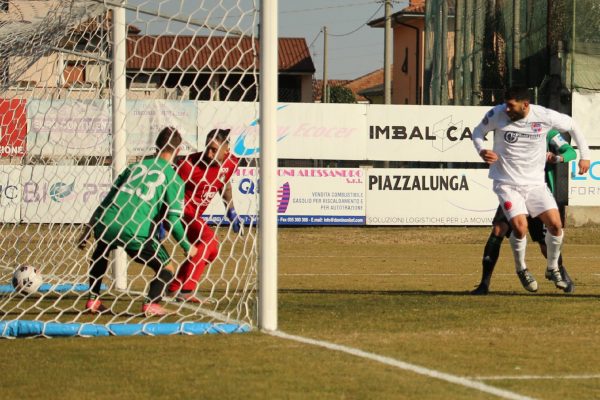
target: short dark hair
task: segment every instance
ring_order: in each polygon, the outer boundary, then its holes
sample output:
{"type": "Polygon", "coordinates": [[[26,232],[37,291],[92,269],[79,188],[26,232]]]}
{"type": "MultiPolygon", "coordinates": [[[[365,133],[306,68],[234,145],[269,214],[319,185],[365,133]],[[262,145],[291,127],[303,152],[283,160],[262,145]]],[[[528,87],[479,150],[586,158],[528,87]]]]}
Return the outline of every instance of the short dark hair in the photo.
{"type": "Polygon", "coordinates": [[[179,147],[182,142],[182,138],[181,135],[176,128],[172,127],[164,127],[160,132],[157,138],[155,143],[156,147],[159,152],[166,151],[173,151],[179,147]]]}
{"type": "Polygon", "coordinates": [[[228,143],[229,141],[229,135],[231,130],[229,129],[212,129],[208,134],[206,138],[206,144],[207,144],[211,141],[216,139],[219,143],[228,143]]]}
{"type": "Polygon", "coordinates": [[[530,94],[528,88],[521,86],[512,86],[506,90],[504,97],[505,101],[511,100],[524,101],[530,101],[530,94]]]}

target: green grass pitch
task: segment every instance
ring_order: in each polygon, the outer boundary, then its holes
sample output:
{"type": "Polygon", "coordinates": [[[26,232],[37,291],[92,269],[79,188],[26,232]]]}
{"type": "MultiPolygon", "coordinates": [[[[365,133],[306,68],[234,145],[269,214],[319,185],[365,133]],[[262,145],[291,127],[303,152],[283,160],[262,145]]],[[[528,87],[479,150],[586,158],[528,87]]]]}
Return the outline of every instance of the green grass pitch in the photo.
{"type": "MultiPolygon", "coordinates": [[[[528,246],[527,263],[541,285],[537,294],[524,292],[515,274],[508,241],[504,242],[489,296],[475,297],[467,294],[480,279],[480,259],[490,228],[286,228],[279,231],[279,328],[287,333],[343,345],[462,377],[476,378],[489,385],[538,399],[600,399],[600,227],[568,228],[563,252],[565,263],[576,284],[575,294],[565,295],[543,278],[544,261],[535,243],[528,246]]],[[[0,340],[0,353],[4,361],[0,386],[0,399],[228,399],[494,399],[492,395],[347,354],[254,332],[247,334],[163,337],[132,337],[0,340]]]]}

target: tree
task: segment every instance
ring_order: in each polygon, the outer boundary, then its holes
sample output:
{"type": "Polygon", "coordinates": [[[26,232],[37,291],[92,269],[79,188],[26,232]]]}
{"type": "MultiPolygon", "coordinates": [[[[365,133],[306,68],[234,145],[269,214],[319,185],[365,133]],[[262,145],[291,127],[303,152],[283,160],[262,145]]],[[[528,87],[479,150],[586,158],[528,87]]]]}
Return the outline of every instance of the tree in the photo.
{"type": "Polygon", "coordinates": [[[356,103],[356,99],[353,93],[349,88],[345,87],[337,86],[329,87],[330,99],[329,103],[356,103]]]}

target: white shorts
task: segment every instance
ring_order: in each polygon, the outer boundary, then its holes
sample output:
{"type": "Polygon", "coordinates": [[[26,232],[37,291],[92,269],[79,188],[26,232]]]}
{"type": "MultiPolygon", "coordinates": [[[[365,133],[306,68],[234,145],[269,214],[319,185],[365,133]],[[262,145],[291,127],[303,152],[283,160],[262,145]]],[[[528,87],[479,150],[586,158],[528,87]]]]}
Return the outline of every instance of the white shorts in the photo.
{"type": "Polygon", "coordinates": [[[518,215],[527,214],[534,218],[546,211],[552,209],[558,209],[557,203],[549,189],[546,185],[532,186],[517,186],[504,184],[494,182],[493,189],[497,196],[507,219],[510,220],[518,215]]]}

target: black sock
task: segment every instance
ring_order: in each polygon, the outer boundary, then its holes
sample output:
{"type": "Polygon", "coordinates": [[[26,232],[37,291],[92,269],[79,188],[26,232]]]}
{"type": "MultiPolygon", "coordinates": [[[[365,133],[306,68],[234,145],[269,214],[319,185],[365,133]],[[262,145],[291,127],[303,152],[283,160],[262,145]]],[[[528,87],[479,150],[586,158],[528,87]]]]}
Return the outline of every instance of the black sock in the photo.
{"type": "Polygon", "coordinates": [[[95,299],[99,297],[102,283],[102,279],[107,270],[109,261],[107,254],[109,250],[107,244],[102,241],[98,241],[96,248],[92,256],[92,263],[89,272],[89,282],[90,290],[89,299],[95,299]]]}
{"type": "Polygon", "coordinates": [[[172,280],[174,276],[172,272],[163,268],[152,281],[150,284],[148,295],[146,299],[146,303],[153,302],[151,303],[156,303],[161,301],[164,290],[167,284],[172,280]]]}
{"type": "Polygon", "coordinates": [[[485,247],[482,262],[482,274],[481,283],[486,285],[489,288],[491,277],[499,256],[500,249],[503,238],[502,236],[499,237],[492,234],[491,233],[489,237],[485,247]]]}

